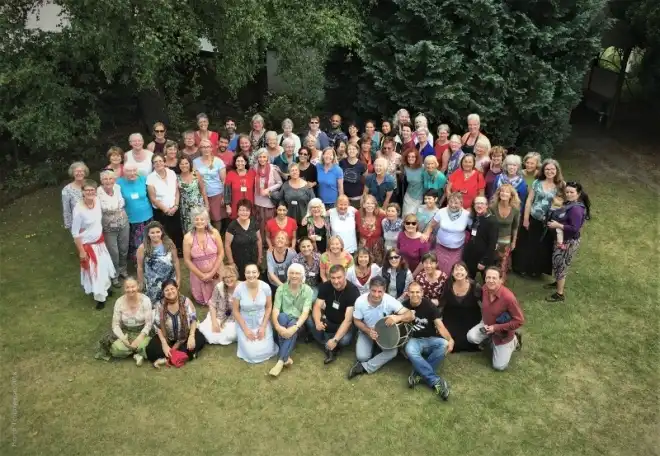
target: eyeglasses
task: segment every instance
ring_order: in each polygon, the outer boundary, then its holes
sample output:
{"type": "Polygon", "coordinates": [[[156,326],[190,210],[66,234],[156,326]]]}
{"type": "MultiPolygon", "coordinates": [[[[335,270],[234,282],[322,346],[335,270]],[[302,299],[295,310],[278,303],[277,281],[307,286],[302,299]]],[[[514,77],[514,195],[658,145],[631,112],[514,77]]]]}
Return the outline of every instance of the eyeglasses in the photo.
{"type": "Polygon", "coordinates": [[[310,121],[311,124],[319,124],[319,122],[317,121],[310,121]]]}
{"type": "Polygon", "coordinates": [[[389,258],[389,260],[399,260],[401,257],[398,255],[391,255],[389,258]]]}
{"type": "Polygon", "coordinates": [[[163,129],[157,129],[159,130],[154,130],[155,133],[163,133],[166,131],[163,129]]]}
{"type": "Polygon", "coordinates": [[[406,226],[413,226],[417,225],[417,222],[411,221],[407,221],[405,222],[404,222],[406,226]]]}

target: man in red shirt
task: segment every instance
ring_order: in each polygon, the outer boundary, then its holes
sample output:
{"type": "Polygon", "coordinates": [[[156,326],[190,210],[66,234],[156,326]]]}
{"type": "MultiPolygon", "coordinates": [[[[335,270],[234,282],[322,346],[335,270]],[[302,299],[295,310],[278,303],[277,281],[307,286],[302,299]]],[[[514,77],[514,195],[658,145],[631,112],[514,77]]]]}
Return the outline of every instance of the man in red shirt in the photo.
{"type": "Polygon", "coordinates": [[[502,285],[500,270],[492,266],[485,269],[485,282],[482,292],[482,321],[468,332],[467,338],[471,343],[480,344],[490,337],[492,352],[492,365],[495,370],[502,371],[507,368],[511,357],[514,351],[522,346],[522,339],[520,334],[515,331],[524,324],[524,316],[515,296],[512,291],[502,285]]]}
{"type": "Polygon", "coordinates": [[[218,148],[215,152],[214,155],[221,159],[225,165],[228,171],[231,169],[234,155],[234,152],[228,149],[228,146],[230,141],[227,132],[221,132],[219,136],[218,143],[218,148]]]}

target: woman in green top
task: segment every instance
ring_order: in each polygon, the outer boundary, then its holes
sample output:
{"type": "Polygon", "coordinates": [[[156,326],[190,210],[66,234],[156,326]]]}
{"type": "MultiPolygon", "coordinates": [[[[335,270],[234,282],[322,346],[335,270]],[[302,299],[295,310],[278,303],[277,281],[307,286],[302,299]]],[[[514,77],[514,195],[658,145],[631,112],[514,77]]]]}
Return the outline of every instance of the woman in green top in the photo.
{"type": "Polygon", "coordinates": [[[522,162],[523,166],[522,174],[525,181],[528,189],[531,189],[533,182],[537,179],[539,175],[539,171],[542,163],[541,156],[538,152],[528,152],[524,157],[522,162]]]}
{"type": "Polygon", "coordinates": [[[424,166],[425,170],[422,174],[423,192],[425,193],[429,190],[436,190],[440,199],[440,205],[444,199],[444,190],[447,183],[447,179],[444,173],[439,170],[439,164],[437,158],[431,154],[424,159],[424,166]]]}
{"type": "Polygon", "coordinates": [[[497,255],[497,261],[496,265],[500,268],[500,273],[503,284],[505,282],[509,267],[511,250],[515,249],[520,218],[520,208],[521,202],[514,187],[510,184],[506,183],[501,185],[495,192],[491,200],[491,204],[490,208],[498,227],[498,237],[496,249],[497,255]]]}
{"type": "Polygon", "coordinates": [[[422,203],[424,191],[423,182],[423,171],[421,157],[417,149],[413,148],[404,150],[402,155],[403,169],[403,190],[404,194],[403,199],[402,216],[404,217],[409,214],[416,214],[417,210],[422,203]]]}

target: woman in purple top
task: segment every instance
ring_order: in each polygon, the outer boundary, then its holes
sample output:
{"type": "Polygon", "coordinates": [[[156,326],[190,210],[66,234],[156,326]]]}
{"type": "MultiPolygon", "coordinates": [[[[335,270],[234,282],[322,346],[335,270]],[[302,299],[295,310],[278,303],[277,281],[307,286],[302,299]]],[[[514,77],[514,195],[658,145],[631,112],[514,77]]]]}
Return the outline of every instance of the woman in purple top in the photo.
{"type": "Polygon", "coordinates": [[[561,302],[565,301],[564,288],[567,271],[580,245],[580,232],[584,222],[590,218],[590,199],[579,182],[567,182],[564,191],[564,205],[558,212],[555,218],[547,223],[548,230],[563,230],[563,244],[556,243],[552,255],[552,266],[555,282],[545,285],[550,289],[556,288],[555,293],[545,299],[550,302],[561,302]]]}
{"type": "Polygon", "coordinates": [[[417,217],[413,214],[408,214],[404,219],[404,228],[398,237],[396,249],[405,260],[414,276],[422,269],[421,259],[424,254],[430,251],[430,243],[422,241],[422,233],[417,231],[418,225],[417,217]]]}

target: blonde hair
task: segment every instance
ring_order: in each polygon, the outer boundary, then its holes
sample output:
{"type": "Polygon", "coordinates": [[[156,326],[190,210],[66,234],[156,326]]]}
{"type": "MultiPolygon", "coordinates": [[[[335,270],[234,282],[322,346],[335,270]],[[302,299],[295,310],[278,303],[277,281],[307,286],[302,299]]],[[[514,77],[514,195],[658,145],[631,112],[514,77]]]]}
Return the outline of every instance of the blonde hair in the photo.
{"type": "Polygon", "coordinates": [[[521,201],[519,196],[515,188],[510,183],[506,183],[499,186],[491,198],[490,205],[491,209],[495,210],[499,204],[501,191],[504,189],[509,191],[511,195],[510,203],[511,207],[519,209],[521,205],[521,201]]]}
{"type": "Polygon", "coordinates": [[[343,240],[340,236],[334,235],[329,237],[327,243],[328,251],[330,251],[330,246],[332,243],[332,242],[336,240],[337,241],[340,243],[342,251],[345,249],[343,240]]]}
{"type": "Polygon", "coordinates": [[[492,159],[493,155],[501,155],[503,159],[508,156],[507,155],[507,151],[504,147],[497,145],[499,146],[493,146],[490,150],[490,156],[492,159]]]}
{"type": "Polygon", "coordinates": [[[450,127],[446,124],[441,124],[438,126],[437,133],[439,137],[440,135],[440,133],[443,132],[447,132],[448,136],[451,132],[450,127]]]}

